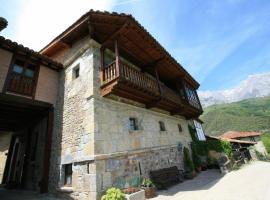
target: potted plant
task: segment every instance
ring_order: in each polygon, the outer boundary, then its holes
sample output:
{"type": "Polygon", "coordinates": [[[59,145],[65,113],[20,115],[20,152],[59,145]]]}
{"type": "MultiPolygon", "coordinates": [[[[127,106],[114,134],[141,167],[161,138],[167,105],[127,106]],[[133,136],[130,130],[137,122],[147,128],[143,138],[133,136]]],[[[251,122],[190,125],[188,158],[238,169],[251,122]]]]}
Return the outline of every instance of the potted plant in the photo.
{"type": "Polygon", "coordinates": [[[138,189],[140,188],[131,187],[123,189],[123,191],[125,195],[125,199],[128,200],[144,200],[145,198],[145,191],[143,190],[138,189]]]}
{"type": "Polygon", "coordinates": [[[186,147],[184,147],[184,166],[185,170],[184,177],[187,179],[191,179],[195,177],[196,175],[196,174],[195,170],[194,165],[190,156],[189,149],[186,147]]]}
{"type": "Polygon", "coordinates": [[[145,190],[145,196],[147,199],[155,197],[155,190],[156,192],[155,186],[150,179],[144,178],[143,179],[143,180],[141,184],[141,188],[145,190]]]}
{"type": "Polygon", "coordinates": [[[125,196],[123,192],[120,189],[112,187],[113,188],[109,188],[106,192],[106,194],[102,196],[101,200],[125,200],[125,196]]]}

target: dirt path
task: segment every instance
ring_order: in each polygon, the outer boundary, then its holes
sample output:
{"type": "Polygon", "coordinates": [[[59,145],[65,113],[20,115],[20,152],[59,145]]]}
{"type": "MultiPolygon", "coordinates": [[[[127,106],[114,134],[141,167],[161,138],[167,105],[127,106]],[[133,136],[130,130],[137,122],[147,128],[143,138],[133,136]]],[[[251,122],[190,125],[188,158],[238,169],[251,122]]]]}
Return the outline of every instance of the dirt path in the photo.
{"type": "Polygon", "coordinates": [[[218,171],[214,170],[209,170],[200,174],[195,179],[186,181],[171,188],[167,190],[159,192],[159,196],[158,196],[152,200],[270,200],[270,163],[262,162],[253,162],[248,164],[239,170],[231,172],[226,175],[222,177],[218,171]]]}

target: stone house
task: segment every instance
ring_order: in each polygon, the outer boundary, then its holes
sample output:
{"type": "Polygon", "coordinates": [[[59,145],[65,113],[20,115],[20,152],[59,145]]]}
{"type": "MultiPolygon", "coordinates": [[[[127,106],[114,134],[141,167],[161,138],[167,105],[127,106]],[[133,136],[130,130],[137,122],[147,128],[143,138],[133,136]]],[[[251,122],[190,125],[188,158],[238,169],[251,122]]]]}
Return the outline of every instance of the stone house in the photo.
{"type": "Polygon", "coordinates": [[[150,171],[167,167],[176,166],[183,170],[183,159],[181,147],[185,146],[189,147],[191,140],[188,128],[188,121],[196,119],[202,114],[202,108],[196,91],[200,85],[140,24],[130,15],[95,11],[91,10],[75,22],[39,52],[35,52],[2,37],[0,39],[0,112],[7,112],[7,116],[0,116],[0,131],[8,131],[12,133],[12,137],[7,158],[3,183],[15,187],[54,192],[76,199],[99,199],[101,194],[109,187],[114,186],[122,188],[138,184],[141,177],[148,177],[150,171]],[[21,167],[10,167],[15,163],[21,167]],[[17,112],[19,116],[14,117],[17,112]]]}

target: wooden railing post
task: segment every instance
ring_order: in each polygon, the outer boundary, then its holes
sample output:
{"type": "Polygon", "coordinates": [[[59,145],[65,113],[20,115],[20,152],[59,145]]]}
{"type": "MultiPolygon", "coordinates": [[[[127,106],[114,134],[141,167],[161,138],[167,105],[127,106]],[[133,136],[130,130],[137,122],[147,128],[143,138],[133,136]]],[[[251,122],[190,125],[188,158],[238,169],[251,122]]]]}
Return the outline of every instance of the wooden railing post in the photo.
{"type": "Polygon", "coordinates": [[[116,75],[118,78],[119,74],[120,62],[119,54],[118,41],[119,40],[115,39],[115,51],[116,61],[115,59],[116,63],[116,75]]]}
{"type": "Polygon", "coordinates": [[[155,68],[155,75],[158,85],[160,96],[163,96],[163,93],[160,83],[159,77],[156,66],[155,68]]]}

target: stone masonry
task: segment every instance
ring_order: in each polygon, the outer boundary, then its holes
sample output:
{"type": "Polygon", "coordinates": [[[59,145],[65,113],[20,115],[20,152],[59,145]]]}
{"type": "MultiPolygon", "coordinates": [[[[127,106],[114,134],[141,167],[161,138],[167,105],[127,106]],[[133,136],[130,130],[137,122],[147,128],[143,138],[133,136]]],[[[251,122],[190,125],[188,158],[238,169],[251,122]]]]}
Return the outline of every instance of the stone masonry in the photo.
{"type": "Polygon", "coordinates": [[[50,180],[50,191],[54,192],[58,191],[75,199],[99,199],[101,195],[108,187],[115,186],[121,188],[138,184],[141,177],[148,177],[150,170],[158,169],[171,166],[176,166],[180,169],[183,169],[183,159],[181,150],[177,149],[180,142],[183,146],[188,146],[191,140],[188,130],[188,124],[186,118],[179,116],[172,116],[164,111],[152,109],[146,109],[143,105],[124,99],[112,96],[108,98],[101,97],[100,92],[100,80],[99,73],[100,61],[99,44],[90,38],[84,38],[72,47],[71,51],[59,53],[59,57],[63,62],[66,68],[61,72],[60,79],[64,81],[59,87],[58,101],[55,108],[55,123],[51,161],[50,180]],[[64,165],[72,163],[72,186],[68,188],[64,187],[64,165]],[[138,118],[139,130],[133,131],[129,131],[128,126],[128,121],[130,117],[138,118]],[[159,121],[163,121],[166,127],[166,131],[159,131],[159,121]],[[74,70],[79,67],[79,77],[74,77],[74,70]],[[178,127],[180,123],[183,132],[179,132],[178,127]]]}

